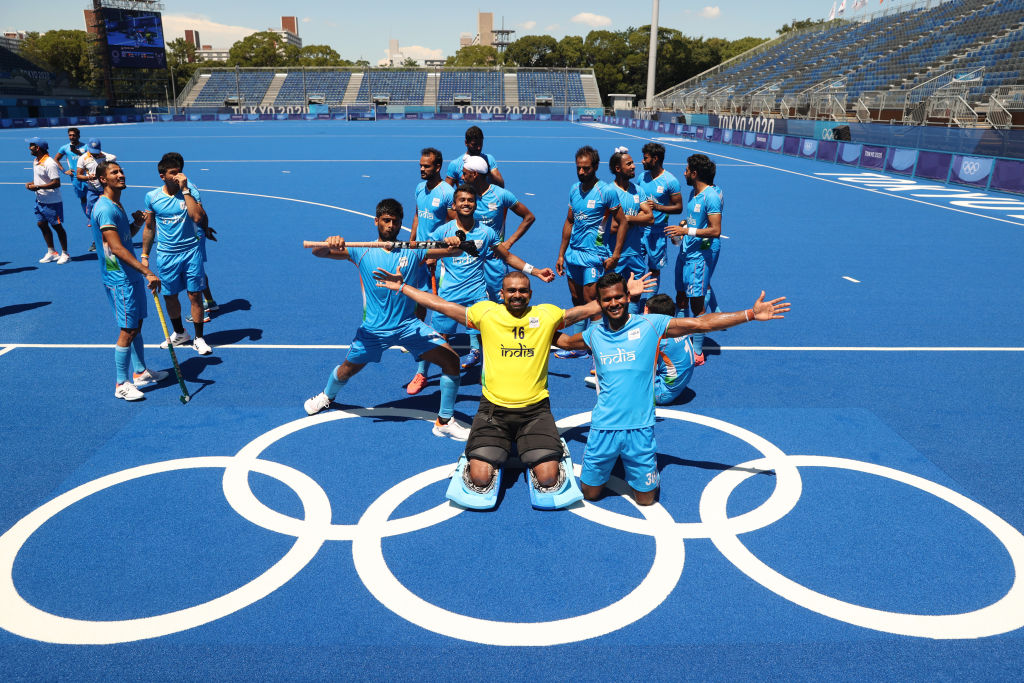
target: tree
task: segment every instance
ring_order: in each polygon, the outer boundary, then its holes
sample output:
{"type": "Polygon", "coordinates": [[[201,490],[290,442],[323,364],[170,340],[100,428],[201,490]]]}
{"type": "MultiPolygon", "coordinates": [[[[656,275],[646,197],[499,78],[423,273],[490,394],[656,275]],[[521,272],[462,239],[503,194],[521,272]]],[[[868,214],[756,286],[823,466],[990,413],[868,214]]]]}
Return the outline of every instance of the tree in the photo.
{"type": "Polygon", "coordinates": [[[731,42],[721,53],[721,57],[722,61],[728,60],[745,52],[765,42],[768,39],[753,37],[745,37],[731,42]]]}
{"type": "Polygon", "coordinates": [[[98,92],[100,75],[96,62],[94,37],[86,31],[74,30],[54,30],[41,34],[34,32],[27,34],[21,50],[21,56],[49,71],[59,74],[66,74],[72,82],[93,92],[98,92]]]}
{"type": "Polygon", "coordinates": [[[527,35],[519,38],[506,47],[504,55],[505,62],[523,67],[536,67],[557,66],[552,62],[559,43],[553,37],[546,35],[527,35]]]}
{"type": "Polygon", "coordinates": [[[446,61],[446,66],[466,67],[489,66],[497,65],[501,63],[501,56],[497,49],[492,46],[472,45],[460,48],[455,55],[448,57],[446,61]]]}
{"type": "Polygon", "coordinates": [[[803,20],[799,20],[793,19],[791,24],[786,24],[776,30],[777,35],[782,35],[788,32],[811,27],[815,25],[826,23],[826,19],[813,20],[809,17],[803,20]]]}
{"type": "Polygon", "coordinates": [[[296,46],[286,43],[280,35],[271,31],[264,31],[251,34],[233,44],[229,51],[228,66],[253,67],[294,66],[299,64],[300,49],[296,46]]]}
{"type": "Polygon", "coordinates": [[[299,56],[299,64],[303,66],[336,66],[349,65],[350,63],[342,59],[339,53],[328,45],[305,45],[300,49],[299,56]]]}
{"type": "Polygon", "coordinates": [[[552,62],[551,66],[575,68],[580,68],[587,65],[584,42],[583,38],[579,36],[565,36],[558,43],[551,57],[552,62]]]}
{"type": "Polygon", "coordinates": [[[402,67],[415,68],[420,67],[419,63],[415,59],[410,57],[406,57],[401,64],[402,67]]]}

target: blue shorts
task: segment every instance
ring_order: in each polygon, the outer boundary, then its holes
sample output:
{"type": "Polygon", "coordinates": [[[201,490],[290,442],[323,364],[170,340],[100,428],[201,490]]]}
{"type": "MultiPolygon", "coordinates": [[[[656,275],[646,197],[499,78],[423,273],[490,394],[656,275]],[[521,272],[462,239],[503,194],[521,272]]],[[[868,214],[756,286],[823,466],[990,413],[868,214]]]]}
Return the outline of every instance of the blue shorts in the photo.
{"type": "Polygon", "coordinates": [[[198,236],[199,240],[199,248],[201,252],[202,257],[202,261],[205,263],[207,260],[206,242],[205,233],[204,235],[198,236]]]}
{"type": "Polygon", "coordinates": [[[62,202],[50,203],[41,203],[36,199],[34,211],[37,222],[45,222],[50,225],[61,225],[63,222],[63,207],[62,202]]]}
{"type": "Polygon", "coordinates": [[[565,270],[568,279],[584,286],[594,283],[604,274],[604,261],[607,256],[600,252],[584,252],[567,249],[564,259],[565,270]]]}
{"type": "Polygon", "coordinates": [[[156,273],[161,280],[161,293],[165,296],[173,296],[184,290],[188,292],[202,292],[206,286],[206,278],[202,255],[202,249],[198,245],[182,252],[162,252],[158,250],[156,254],[157,267],[156,273]]]}
{"type": "Polygon", "coordinates": [[[86,216],[91,220],[92,211],[99,197],[103,194],[94,190],[91,185],[85,185],[85,191],[86,199],[85,210],[86,216]]]}
{"type": "Polygon", "coordinates": [[[416,358],[434,348],[446,344],[445,340],[432,328],[416,318],[411,318],[394,330],[376,332],[359,327],[353,340],[346,360],[358,364],[379,362],[383,351],[391,346],[403,346],[416,358]]]}
{"type": "Polygon", "coordinates": [[[700,298],[705,296],[708,292],[710,280],[710,250],[702,250],[693,254],[685,254],[681,251],[677,258],[675,271],[676,291],[685,293],[687,298],[700,298]]]}
{"type": "Polygon", "coordinates": [[[639,429],[613,430],[590,429],[584,454],[580,481],[589,486],[602,486],[607,483],[616,460],[621,456],[625,473],[626,482],[636,491],[647,492],[657,488],[660,480],[656,457],[656,445],[653,426],[639,429]]]}
{"type": "Polygon", "coordinates": [[[124,329],[136,329],[140,327],[148,311],[148,297],[149,293],[144,280],[132,280],[121,284],[105,286],[107,297],[113,309],[118,327],[124,329]]]}
{"type": "Polygon", "coordinates": [[[662,225],[659,226],[647,226],[644,231],[644,246],[647,257],[647,270],[659,271],[665,268],[668,262],[668,252],[667,247],[668,241],[664,231],[666,226],[662,225]]]}
{"type": "Polygon", "coordinates": [[[493,301],[499,301],[504,277],[509,270],[508,265],[499,259],[488,259],[484,265],[484,276],[488,298],[493,301]]]}
{"type": "Polygon", "coordinates": [[[614,270],[628,280],[631,273],[639,277],[649,271],[646,258],[643,254],[630,254],[621,256],[614,270]]]}

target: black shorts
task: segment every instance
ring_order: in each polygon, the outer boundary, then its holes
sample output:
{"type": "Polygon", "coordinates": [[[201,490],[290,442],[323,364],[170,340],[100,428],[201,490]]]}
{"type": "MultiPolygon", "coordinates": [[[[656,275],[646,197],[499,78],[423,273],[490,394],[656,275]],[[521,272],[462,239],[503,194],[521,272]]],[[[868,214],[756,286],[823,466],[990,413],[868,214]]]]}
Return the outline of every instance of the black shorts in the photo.
{"type": "Polygon", "coordinates": [[[496,467],[500,467],[506,461],[514,440],[523,464],[531,467],[544,461],[559,459],[562,454],[562,443],[551,412],[549,400],[546,398],[537,403],[520,408],[508,408],[496,405],[481,396],[479,409],[473,421],[465,450],[467,457],[483,460],[496,467]],[[488,453],[475,454],[474,450],[489,446],[486,451],[500,450],[500,454],[488,453]]]}

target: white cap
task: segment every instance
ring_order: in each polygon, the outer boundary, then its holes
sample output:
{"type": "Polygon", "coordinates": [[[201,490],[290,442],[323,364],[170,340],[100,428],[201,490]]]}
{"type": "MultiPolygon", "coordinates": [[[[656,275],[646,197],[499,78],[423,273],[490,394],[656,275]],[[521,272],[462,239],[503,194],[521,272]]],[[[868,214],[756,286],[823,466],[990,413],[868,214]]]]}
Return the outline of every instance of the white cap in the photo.
{"type": "Polygon", "coordinates": [[[474,171],[478,173],[485,174],[489,173],[489,167],[487,162],[483,157],[477,156],[472,156],[468,154],[463,157],[464,164],[462,168],[474,171]]]}

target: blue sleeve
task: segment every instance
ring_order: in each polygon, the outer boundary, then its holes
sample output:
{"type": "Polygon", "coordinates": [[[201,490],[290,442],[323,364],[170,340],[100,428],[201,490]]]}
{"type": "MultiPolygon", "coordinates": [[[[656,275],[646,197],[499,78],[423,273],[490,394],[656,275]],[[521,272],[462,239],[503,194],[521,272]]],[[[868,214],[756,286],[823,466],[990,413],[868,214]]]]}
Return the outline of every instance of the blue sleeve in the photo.
{"type": "Polygon", "coordinates": [[[498,170],[498,165],[496,159],[489,153],[485,155],[488,162],[489,167],[489,171],[498,170]]]}
{"type": "Polygon", "coordinates": [[[706,212],[708,215],[715,214],[722,214],[722,199],[717,192],[713,191],[705,193],[705,200],[706,212]]]}
{"type": "Polygon", "coordinates": [[[593,348],[591,344],[591,338],[593,327],[587,326],[582,332],[582,338],[587,347],[591,349],[593,348]]]}
{"type": "Polygon", "coordinates": [[[446,176],[455,179],[459,174],[458,169],[455,158],[449,162],[446,176]]]}
{"type": "Polygon", "coordinates": [[[510,208],[514,206],[518,203],[517,197],[512,193],[506,189],[503,189],[503,193],[502,195],[504,206],[510,208]]]}
{"type": "Polygon", "coordinates": [[[155,213],[151,200],[151,196],[149,192],[145,195],[144,206],[145,211],[155,213]]]}
{"type": "Polygon", "coordinates": [[[655,329],[659,338],[664,336],[671,321],[671,317],[665,315],[655,314],[649,314],[648,317],[655,329]]]}
{"type": "Polygon", "coordinates": [[[190,192],[197,203],[202,203],[201,194],[200,190],[189,180],[187,183],[190,192]]]}
{"type": "Polygon", "coordinates": [[[603,199],[607,207],[613,211],[621,206],[618,193],[612,184],[606,184],[602,190],[603,199]]]}
{"type": "Polygon", "coordinates": [[[445,184],[448,188],[443,192],[444,196],[442,200],[443,204],[441,205],[445,208],[449,208],[453,207],[454,203],[454,189],[449,185],[445,184]]]}
{"type": "Polygon", "coordinates": [[[671,194],[681,193],[681,186],[679,180],[673,174],[670,180],[666,186],[667,191],[671,194]]]}
{"type": "Polygon", "coordinates": [[[347,247],[346,249],[348,253],[350,258],[354,263],[358,264],[365,252],[367,248],[359,247],[347,247]]]}
{"type": "Polygon", "coordinates": [[[115,207],[107,202],[97,203],[92,212],[92,219],[97,227],[101,228],[105,226],[116,226],[116,221],[114,213],[115,207]]]}

